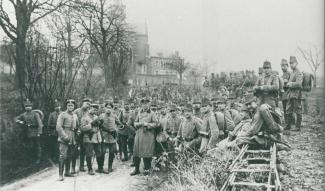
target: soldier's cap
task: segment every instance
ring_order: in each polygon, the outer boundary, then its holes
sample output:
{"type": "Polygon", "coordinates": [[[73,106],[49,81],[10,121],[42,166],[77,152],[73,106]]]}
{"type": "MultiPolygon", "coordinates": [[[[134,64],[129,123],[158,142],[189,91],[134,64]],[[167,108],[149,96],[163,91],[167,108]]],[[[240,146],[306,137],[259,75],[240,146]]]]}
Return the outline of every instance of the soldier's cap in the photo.
{"type": "Polygon", "coordinates": [[[154,101],[151,101],[150,106],[153,107],[157,107],[158,105],[158,104],[156,100],[152,100],[154,101]]]}
{"type": "Polygon", "coordinates": [[[93,102],[90,106],[94,108],[99,109],[99,104],[94,103],[93,102]]]}
{"type": "Polygon", "coordinates": [[[236,95],[233,93],[229,95],[228,98],[229,100],[233,100],[236,99],[236,95]]]}
{"type": "Polygon", "coordinates": [[[54,99],[54,108],[61,107],[61,106],[60,102],[56,99],[55,101],[54,99]]]}
{"type": "Polygon", "coordinates": [[[69,104],[74,104],[75,106],[76,102],[74,99],[67,99],[66,101],[66,105],[69,104]]]}
{"type": "Polygon", "coordinates": [[[149,103],[150,101],[150,99],[146,97],[145,97],[141,99],[140,102],[141,103],[149,103]]]}
{"type": "Polygon", "coordinates": [[[223,104],[227,103],[227,99],[223,98],[221,98],[217,100],[216,103],[218,104],[222,104],[225,103],[223,104]]]}
{"type": "Polygon", "coordinates": [[[109,103],[105,103],[104,107],[105,105],[105,107],[109,107],[113,108],[113,106],[112,102],[107,102],[109,103]]]}
{"type": "Polygon", "coordinates": [[[244,104],[247,105],[253,102],[256,102],[256,97],[253,95],[249,95],[249,97],[248,95],[244,104]]]}
{"type": "Polygon", "coordinates": [[[263,71],[263,67],[259,67],[258,72],[259,73],[263,73],[264,69],[263,71]]]}
{"type": "Polygon", "coordinates": [[[24,107],[32,107],[33,104],[32,103],[29,99],[26,99],[24,103],[24,107]]]}
{"type": "Polygon", "coordinates": [[[293,63],[298,61],[297,60],[295,56],[290,56],[289,61],[289,63],[293,63]]]}
{"type": "Polygon", "coordinates": [[[287,65],[288,67],[288,63],[286,59],[282,59],[281,62],[281,67],[283,65],[287,65]]]}
{"type": "Polygon", "coordinates": [[[267,61],[264,61],[263,65],[263,69],[270,68],[271,68],[271,62],[266,60],[267,61]]]}
{"type": "Polygon", "coordinates": [[[202,106],[204,107],[210,105],[210,102],[208,98],[204,97],[203,99],[202,97],[202,106]]]}
{"type": "Polygon", "coordinates": [[[192,104],[188,103],[187,103],[183,109],[185,110],[183,111],[193,111],[193,109],[192,104]]]}
{"type": "Polygon", "coordinates": [[[201,104],[201,100],[197,99],[194,99],[192,103],[193,104],[201,104]]]}
{"type": "Polygon", "coordinates": [[[118,97],[116,95],[113,99],[113,103],[118,103],[119,101],[118,97]]]}
{"type": "Polygon", "coordinates": [[[177,106],[175,104],[171,104],[169,107],[169,110],[170,112],[175,111],[177,110],[177,106]]]}
{"type": "Polygon", "coordinates": [[[92,99],[90,98],[83,98],[82,101],[82,103],[87,102],[92,102],[92,99]]]}

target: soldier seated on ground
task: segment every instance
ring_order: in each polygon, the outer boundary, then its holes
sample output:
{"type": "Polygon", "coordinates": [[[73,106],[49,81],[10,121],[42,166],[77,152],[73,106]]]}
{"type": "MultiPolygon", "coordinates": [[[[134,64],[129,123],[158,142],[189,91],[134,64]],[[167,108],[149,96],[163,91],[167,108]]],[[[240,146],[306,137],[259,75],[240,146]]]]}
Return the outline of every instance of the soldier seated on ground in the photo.
{"type": "Polygon", "coordinates": [[[229,147],[233,147],[237,148],[245,144],[248,144],[258,148],[263,148],[265,149],[269,147],[275,142],[279,150],[280,149],[288,149],[281,139],[281,132],[283,131],[283,127],[281,127],[279,123],[279,119],[276,115],[272,110],[270,106],[266,104],[259,105],[259,101],[255,97],[251,97],[245,104],[249,112],[253,115],[252,119],[243,120],[242,122],[237,125],[233,132],[229,132],[228,138],[219,145],[224,145],[225,141],[228,148],[229,147]]]}

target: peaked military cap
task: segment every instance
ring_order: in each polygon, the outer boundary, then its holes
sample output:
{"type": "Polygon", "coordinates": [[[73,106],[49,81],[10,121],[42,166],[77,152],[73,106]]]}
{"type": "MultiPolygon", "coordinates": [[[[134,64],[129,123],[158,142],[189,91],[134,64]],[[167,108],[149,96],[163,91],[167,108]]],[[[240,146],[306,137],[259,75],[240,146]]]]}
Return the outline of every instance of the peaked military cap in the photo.
{"type": "Polygon", "coordinates": [[[82,100],[82,104],[84,102],[92,102],[92,99],[90,98],[85,98],[82,100]]]}
{"type": "Polygon", "coordinates": [[[193,109],[192,104],[188,103],[187,103],[184,108],[185,111],[192,111],[193,109]]]}
{"type": "Polygon", "coordinates": [[[24,107],[32,107],[33,104],[32,103],[29,99],[26,99],[24,103],[24,107]]]}
{"type": "Polygon", "coordinates": [[[281,67],[283,65],[287,65],[288,67],[288,63],[286,59],[282,59],[281,62],[281,67]]]}
{"type": "Polygon", "coordinates": [[[293,62],[297,62],[297,60],[295,56],[290,56],[289,62],[292,63],[293,62]]]}
{"type": "Polygon", "coordinates": [[[271,62],[269,61],[265,61],[263,64],[263,68],[271,68],[271,62]]]}
{"type": "Polygon", "coordinates": [[[76,103],[77,102],[73,99],[67,99],[66,101],[66,105],[71,103],[75,105],[76,103]]]}
{"type": "Polygon", "coordinates": [[[90,105],[92,106],[91,107],[98,109],[99,109],[99,104],[94,103],[90,105]]]}

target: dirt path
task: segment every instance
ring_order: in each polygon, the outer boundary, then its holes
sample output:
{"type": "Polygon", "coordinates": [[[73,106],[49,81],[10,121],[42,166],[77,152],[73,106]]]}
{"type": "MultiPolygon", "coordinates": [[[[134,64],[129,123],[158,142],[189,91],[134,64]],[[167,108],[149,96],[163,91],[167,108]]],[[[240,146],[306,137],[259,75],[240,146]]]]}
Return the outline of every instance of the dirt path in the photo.
{"type": "Polygon", "coordinates": [[[77,177],[69,178],[65,178],[64,182],[57,181],[58,177],[58,168],[54,167],[46,169],[29,177],[24,179],[2,187],[1,190],[4,191],[11,191],[15,190],[24,191],[40,191],[44,190],[49,191],[102,191],[124,191],[141,190],[145,185],[147,179],[143,176],[139,176],[131,177],[129,174],[132,170],[129,163],[124,163],[117,161],[114,167],[114,172],[108,175],[106,174],[97,174],[93,176],[88,175],[86,172],[79,172],[77,177]]]}
{"type": "Polygon", "coordinates": [[[290,132],[290,135],[287,135],[287,138],[292,148],[291,152],[280,152],[280,157],[284,163],[288,168],[287,172],[281,175],[281,182],[285,191],[295,191],[306,190],[310,191],[314,190],[317,191],[321,191],[325,190],[325,185],[324,164],[323,160],[325,155],[325,149],[324,145],[325,135],[325,130],[323,125],[318,123],[316,119],[308,116],[304,116],[303,128],[301,132],[290,132]]]}

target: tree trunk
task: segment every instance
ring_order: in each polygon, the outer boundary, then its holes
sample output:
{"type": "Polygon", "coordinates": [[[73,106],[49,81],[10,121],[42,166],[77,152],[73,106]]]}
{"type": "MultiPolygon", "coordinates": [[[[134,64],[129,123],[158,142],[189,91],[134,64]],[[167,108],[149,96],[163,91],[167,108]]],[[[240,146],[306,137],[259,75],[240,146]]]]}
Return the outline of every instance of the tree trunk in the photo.
{"type": "Polygon", "coordinates": [[[182,84],[182,73],[180,73],[179,76],[180,76],[179,83],[180,87],[182,84]]]}
{"type": "Polygon", "coordinates": [[[25,53],[26,51],[26,42],[25,44],[26,37],[19,37],[18,39],[17,37],[16,52],[16,57],[15,61],[16,71],[15,78],[16,76],[16,84],[19,89],[23,89],[25,85],[26,71],[25,72],[26,65],[25,61],[26,57],[25,53]]]}
{"type": "Polygon", "coordinates": [[[316,88],[317,84],[317,79],[316,70],[314,73],[314,77],[313,88],[316,88]]]}

